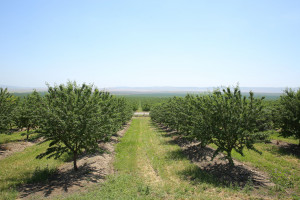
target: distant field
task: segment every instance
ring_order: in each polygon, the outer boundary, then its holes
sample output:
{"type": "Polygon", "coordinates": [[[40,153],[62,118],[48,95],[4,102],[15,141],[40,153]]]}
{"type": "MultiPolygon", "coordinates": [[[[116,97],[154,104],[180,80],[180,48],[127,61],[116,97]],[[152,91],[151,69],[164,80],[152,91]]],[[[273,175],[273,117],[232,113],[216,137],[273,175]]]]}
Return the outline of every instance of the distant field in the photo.
{"type": "MultiPolygon", "coordinates": [[[[187,94],[200,95],[207,94],[207,92],[157,92],[153,93],[147,92],[143,93],[141,92],[137,93],[129,92],[112,92],[112,94],[114,94],[118,96],[131,97],[159,97],[163,98],[176,96],[181,97],[183,97],[187,95],[187,94]]],[[[279,98],[282,93],[254,93],[255,95],[255,97],[265,97],[265,99],[270,100],[275,100],[279,98]]],[[[12,94],[19,97],[23,97],[28,95],[29,94],[31,93],[27,92],[25,93],[14,93],[12,94]]],[[[48,92],[38,92],[43,96],[48,92]]],[[[246,96],[248,96],[250,94],[248,93],[242,93],[246,96]]]]}
{"type": "MultiPolygon", "coordinates": [[[[14,93],[11,93],[15,96],[20,97],[24,97],[32,93],[32,92],[16,93],[18,92],[14,93]]],[[[37,92],[42,96],[43,96],[48,92],[37,92]]]]}
{"type": "MultiPolygon", "coordinates": [[[[270,100],[274,100],[279,99],[280,95],[282,95],[282,93],[254,93],[255,97],[265,97],[265,99],[270,100]]],[[[244,95],[248,96],[248,95],[246,92],[244,95]]]]}

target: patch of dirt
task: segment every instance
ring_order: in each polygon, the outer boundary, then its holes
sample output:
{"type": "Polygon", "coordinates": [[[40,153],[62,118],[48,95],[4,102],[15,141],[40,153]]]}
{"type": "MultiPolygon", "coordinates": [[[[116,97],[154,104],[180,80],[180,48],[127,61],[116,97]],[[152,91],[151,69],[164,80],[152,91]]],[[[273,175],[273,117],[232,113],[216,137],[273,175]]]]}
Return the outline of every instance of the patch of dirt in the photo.
{"type": "Polygon", "coordinates": [[[28,142],[24,141],[20,142],[14,142],[3,144],[0,145],[0,160],[5,158],[13,154],[14,153],[23,151],[26,148],[30,146],[32,146],[42,141],[43,140],[39,139],[32,142],[28,142]]]}
{"type": "Polygon", "coordinates": [[[27,184],[19,188],[20,194],[20,199],[41,199],[50,198],[56,196],[66,196],[72,193],[85,191],[87,186],[104,181],[106,176],[114,172],[112,163],[114,159],[114,144],[118,142],[119,138],[123,136],[131,124],[129,122],[125,127],[114,136],[112,138],[110,142],[104,143],[100,143],[99,146],[105,150],[105,153],[97,153],[90,155],[84,155],[77,160],[78,171],[74,173],[73,166],[73,162],[69,162],[64,164],[58,168],[57,172],[48,179],[46,183],[41,183],[27,184]]]}
{"type": "Polygon", "coordinates": [[[255,187],[264,186],[276,186],[270,180],[267,173],[261,171],[251,166],[245,164],[234,159],[234,167],[230,167],[227,160],[224,160],[224,154],[220,153],[215,157],[213,161],[211,160],[213,156],[215,149],[209,147],[201,148],[200,142],[193,142],[174,136],[173,141],[179,145],[186,156],[202,170],[206,172],[216,178],[222,183],[226,185],[233,185],[243,187],[250,183],[255,187]]]}
{"type": "Polygon", "coordinates": [[[147,117],[151,114],[148,112],[135,112],[134,115],[134,117],[147,117]]]}
{"type": "Polygon", "coordinates": [[[296,144],[289,143],[278,140],[271,140],[271,143],[274,145],[278,146],[280,151],[280,153],[285,154],[294,155],[299,158],[300,158],[300,146],[296,144]]]}

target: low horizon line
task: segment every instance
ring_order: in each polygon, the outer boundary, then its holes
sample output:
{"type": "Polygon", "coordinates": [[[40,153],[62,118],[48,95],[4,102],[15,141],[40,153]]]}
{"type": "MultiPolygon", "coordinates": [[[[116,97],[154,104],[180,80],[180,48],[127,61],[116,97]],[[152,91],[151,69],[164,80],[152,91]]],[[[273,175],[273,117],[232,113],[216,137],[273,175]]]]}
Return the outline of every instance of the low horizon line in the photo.
{"type": "MultiPolygon", "coordinates": [[[[206,88],[229,87],[235,87],[234,85],[226,86],[227,85],[211,86],[108,86],[106,87],[102,86],[100,87],[95,84],[91,83],[93,85],[96,87],[101,88],[206,88]]],[[[33,89],[38,88],[40,89],[45,88],[46,90],[47,86],[22,86],[10,85],[0,84],[0,87],[5,88],[16,88],[33,89]]],[[[300,86],[293,87],[285,86],[241,86],[239,85],[240,88],[299,88],[300,86]]],[[[56,84],[59,85],[61,84],[56,84]]]]}

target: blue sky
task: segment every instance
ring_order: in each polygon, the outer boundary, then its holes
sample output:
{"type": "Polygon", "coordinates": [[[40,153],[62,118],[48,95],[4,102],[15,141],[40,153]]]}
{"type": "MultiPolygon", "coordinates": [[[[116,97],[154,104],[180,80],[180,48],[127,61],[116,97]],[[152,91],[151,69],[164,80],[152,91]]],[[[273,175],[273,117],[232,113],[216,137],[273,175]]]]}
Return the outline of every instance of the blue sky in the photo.
{"type": "Polygon", "coordinates": [[[134,86],[188,86],[203,87],[227,85],[234,85],[239,82],[240,86],[267,87],[300,87],[300,1],[257,0],[245,1],[238,0],[192,1],[188,0],[128,1],[101,0],[90,1],[60,0],[28,1],[2,0],[0,6],[0,84],[18,86],[43,87],[46,83],[64,83],[68,80],[75,80],[80,83],[93,83],[99,87],[134,86]]]}

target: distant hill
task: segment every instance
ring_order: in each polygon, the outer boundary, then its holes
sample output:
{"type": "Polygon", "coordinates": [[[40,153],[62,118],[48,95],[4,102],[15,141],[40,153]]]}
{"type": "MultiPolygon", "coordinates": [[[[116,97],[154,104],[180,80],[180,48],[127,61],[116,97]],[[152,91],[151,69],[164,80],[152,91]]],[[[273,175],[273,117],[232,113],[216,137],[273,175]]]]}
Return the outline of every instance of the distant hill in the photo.
{"type": "MultiPolygon", "coordinates": [[[[162,93],[171,92],[205,92],[212,91],[219,87],[113,87],[111,88],[110,88],[105,89],[112,92],[116,92],[131,93],[129,92],[136,93],[151,93],[164,92],[162,93]]],[[[241,91],[243,92],[247,92],[252,91],[256,93],[282,93],[285,88],[281,87],[240,87],[241,91]]]]}

